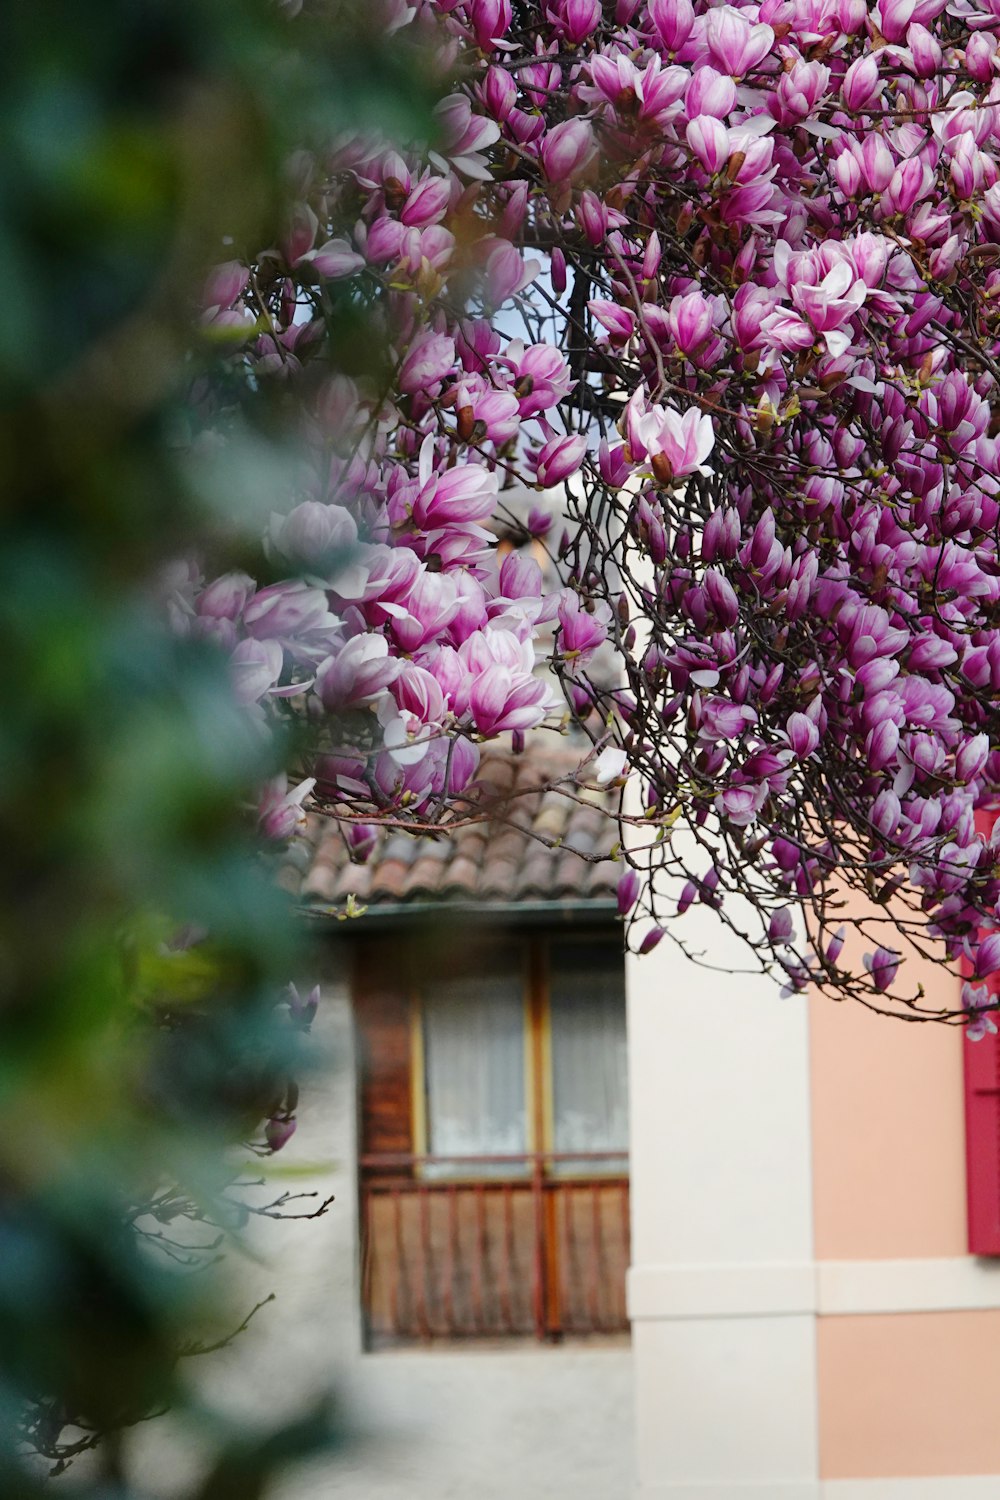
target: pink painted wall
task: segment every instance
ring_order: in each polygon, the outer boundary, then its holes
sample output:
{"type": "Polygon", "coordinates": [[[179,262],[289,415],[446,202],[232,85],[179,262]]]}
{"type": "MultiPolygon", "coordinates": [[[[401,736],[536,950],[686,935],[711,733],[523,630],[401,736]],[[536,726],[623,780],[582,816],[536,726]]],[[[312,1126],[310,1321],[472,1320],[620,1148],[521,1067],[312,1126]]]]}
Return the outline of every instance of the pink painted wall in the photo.
{"type": "MultiPolygon", "coordinates": [[[[817,1259],[885,1259],[959,1256],[966,1253],[962,1035],[957,1028],[877,1017],[855,1004],[813,999],[810,1021],[815,1251],[817,1259]]],[[[942,970],[927,965],[924,988],[943,1004],[958,1005],[958,983],[942,970]]]]}
{"type": "Polygon", "coordinates": [[[1000,1473],[1000,1422],[997,1418],[996,1392],[1000,1387],[1000,1310],[987,1311],[828,1317],[819,1320],[817,1331],[821,1474],[823,1478],[896,1477],[1000,1473]]]}

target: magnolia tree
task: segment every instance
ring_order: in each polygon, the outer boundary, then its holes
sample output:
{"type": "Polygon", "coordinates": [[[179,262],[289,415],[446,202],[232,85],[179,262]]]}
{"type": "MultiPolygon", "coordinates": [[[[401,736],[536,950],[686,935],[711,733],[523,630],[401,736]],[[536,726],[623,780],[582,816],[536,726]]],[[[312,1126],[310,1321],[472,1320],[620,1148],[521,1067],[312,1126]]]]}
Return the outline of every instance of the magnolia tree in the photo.
{"type": "Polygon", "coordinates": [[[298,155],[289,166],[295,203],[281,238],[215,267],[205,287],[202,322],[225,378],[198,391],[204,426],[223,433],[235,380],[252,391],[278,385],[298,420],[298,467],[267,537],[270,579],[188,572],[173,596],[179,626],[225,646],[238,696],[263,728],[287,719],[306,732],[302,780],[268,785],[259,808],[263,834],[281,840],[295,831],[306,798],[341,820],[349,846],[362,858],[380,821],[436,828],[473,813],[481,743],[575,718],[593,741],[582,778],[629,785],[619,902],[635,948],[684,937],[683,913],[696,901],[711,904],[794,993],[813,985],[917,1018],[937,1014],[905,970],[912,949],[967,965],[962,1002],[971,1037],[992,1029],[990,976],[1000,967],[1000,863],[975,818],[998,794],[997,705],[1000,686],[1000,172],[1000,0],[767,0],[735,6],[699,0],[387,0],[384,26],[427,47],[442,75],[436,134],[425,142],[350,135],[298,155]],[[332,348],[330,329],[351,314],[367,332],[365,349],[332,348]],[[562,489],[562,518],[522,505],[525,490],[562,489]],[[497,527],[526,542],[498,563],[497,527]],[[618,676],[592,669],[610,642],[618,676]]]}

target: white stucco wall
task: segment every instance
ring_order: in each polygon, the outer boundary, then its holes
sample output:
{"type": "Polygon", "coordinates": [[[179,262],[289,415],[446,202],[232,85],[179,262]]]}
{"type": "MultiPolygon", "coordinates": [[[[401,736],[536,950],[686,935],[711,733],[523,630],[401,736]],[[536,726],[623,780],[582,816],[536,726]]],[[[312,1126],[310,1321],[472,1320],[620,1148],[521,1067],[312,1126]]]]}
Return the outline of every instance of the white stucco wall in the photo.
{"type": "MultiPolygon", "coordinates": [[[[314,1032],[329,1061],[303,1088],[299,1128],[291,1143],[268,1165],[276,1187],[336,1194],[336,1204],[317,1222],[258,1224],[253,1237],[258,1263],[246,1262],[239,1270],[246,1305],[274,1289],[278,1298],[229,1349],[206,1360],[202,1375],[211,1394],[242,1412],[259,1412],[263,1423],[301,1412],[323,1389],[332,1387],[350,1440],[340,1453],[300,1468],[280,1488],[280,1500],[501,1500],[627,1500],[633,1468],[632,1368],[628,1340],[549,1347],[525,1344],[362,1353],[356,1266],[355,1104],[350,1019],[345,987],[334,978],[327,986],[314,1032]],[[316,1169],[303,1176],[290,1175],[311,1164],[316,1169]]],[[[149,1437],[165,1495],[183,1472],[165,1426],[149,1437]]]]}
{"type": "Polygon", "coordinates": [[[636,1378],[638,1500],[818,1500],[818,1477],[806,1007],[802,1001],[780,1001],[773,981],[724,971],[745,965],[745,955],[709,909],[695,905],[683,919],[685,942],[708,958],[713,968],[697,968],[666,939],[650,956],[627,961],[632,1162],[633,1262],[629,1282],[636,1378]]]}

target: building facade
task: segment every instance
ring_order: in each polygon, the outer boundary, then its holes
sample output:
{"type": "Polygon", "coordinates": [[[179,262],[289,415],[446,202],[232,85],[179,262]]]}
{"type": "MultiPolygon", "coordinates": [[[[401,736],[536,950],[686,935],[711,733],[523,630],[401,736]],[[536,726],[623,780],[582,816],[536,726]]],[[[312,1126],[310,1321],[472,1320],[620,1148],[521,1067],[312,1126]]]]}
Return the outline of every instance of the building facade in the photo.
{"type": "MultiPolygon", "coordinates": [[[[664,944],[628,970],[632,1159],[633,1256],[629,1279],[637,1405],[637,1495],[649,1500],[993,1500],[1000,1495],[1000,1430],[993,1395],[1000,1381],[1000,1244],[997,1233],[1000,1056],[994,1038],[970,1045],[960,1029],[881,1018],[852,1005],[780,999],[766,980],[706,970],[698,975],[664,944]]],[[[692,910],[685,938],[722,969],[741,964],[711,912],[692,910]]],[[[928,964],[922,982],[937,1003],[959,1006],[958,979],[928,964]]]]}
{"type": "MultiPolygon", "coordinates": [[[[516,768],[488,762],[499,792],[520,810],[521,828],[472,826],[450,841],[387,838],[367,866],[351,866],[333,830],[315,829],[288,880],[330,946],[317,1033],[330,1061],[305,1085],[299,1133],[266,1170],[337,1200],[317,1222],[261,1225],[248,1283],[279,1298],[215,1365],[236,1400],[291,1413],[332,1378],[346,1422],[343,1450],[289,1479],[284,1500],[338,1495],[348,1500],[893,1500],[1000,1500],[1000,1256],[1000,1052],[993,1037],[972,1047],[958,1029],[885,1020],[831,1001],[780,1000],[771,981],[747,975],[711,910],[690,908],[683,937],[710,962],[696,969],[666,940],[650,955],[620,964],[608,828],[586,787],[569,799],[527,795],[516,768]],[[369,909],[358,922],[337,922],[350,895],[369,909]]],[[[931,967],[923,978],[929,994],[958,1003],[958,981],[931,967]]]]}

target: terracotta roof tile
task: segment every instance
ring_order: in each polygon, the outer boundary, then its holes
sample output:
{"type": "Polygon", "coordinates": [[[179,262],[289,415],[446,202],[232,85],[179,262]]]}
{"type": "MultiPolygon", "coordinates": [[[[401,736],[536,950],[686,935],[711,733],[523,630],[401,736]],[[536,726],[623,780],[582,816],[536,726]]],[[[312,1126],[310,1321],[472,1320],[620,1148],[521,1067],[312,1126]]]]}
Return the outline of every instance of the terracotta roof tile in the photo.
{"type": "Polygon", "coordinates": [[[350,896],[374,909],[431,900],[486,908],[498,902],[557,900],[570,906],[614,899],[620,867],[608,857],[618,833],[608,814],[614,804],[607,794],[574,784],[572,775],[581,760],[581,751],[563,747],[554,750],[536,746],[517,756],[495,752],[486,755],[460,815],[481,809],[483,817],[437,835],[414,835],[396,830],[383,832],[366,865],[352,864],[335,818],[310,813],[305,836],[280,872],[281,883],[311,909],[342,908],[350,896]],[[563,788],[549,785],[562,780],[563,788]]]}

